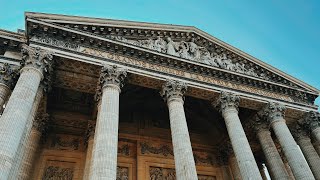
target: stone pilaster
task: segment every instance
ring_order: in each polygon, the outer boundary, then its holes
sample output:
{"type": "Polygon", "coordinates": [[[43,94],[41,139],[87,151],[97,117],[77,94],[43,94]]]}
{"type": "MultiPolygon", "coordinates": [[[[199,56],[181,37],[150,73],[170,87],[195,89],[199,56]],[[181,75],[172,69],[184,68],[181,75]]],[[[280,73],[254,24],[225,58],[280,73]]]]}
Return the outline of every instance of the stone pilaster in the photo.
{"type": "Polygon", "coordinates": [[[291,131],[299,146],[302,151],[302,152],[310,167],[313,174],[316,179],[320,179],[320,158],[312,144],[311,141],[309,134],[309,132],[304,129],[303,128],[299,122],[296,123],[294,127],[291,128],[291,131]]]}
{"type": "Polygon", "coordinates": [[[52,54],[38,48],[34,48],[24,45],[23,44],[22,50],[24,66],[21,70],[20,76],[14,89],[9,99],[6,107],[0,119],[1,123],[0,128],[0,179],[8,179],[9,172],[12,167],[13,161],[19,145],[20,141],[23,136],[24,130],[28,121],[29,116],[32,110],[37,92],[41,81],[47,74],[52,72],[52,68],[53,58],[52,54]]]}
{"type": "Polygon", "coordinates": [[[284,112],[286,108],[282,105],[277,103],[269,102],[259,113],[260,118],[265,119],[270,125],[272,127],[275,134],[279,141],[281,147],[286,157],[296,179],[304,179],[308,180],[315,179],[309,167],[300,151],[298,146],[288,128],[285,121],[284,116],[284,112]]]}
{"type": "Polygon", "coordinates": [[[90,120],[89,122],[88,120],[88,125],[87,127],[85,139],[86,141],[87,149],[86,156],[85,165],[83,177],[84,180],[88,180],[89,179],[89,175],[91,166],[92,156],[92,152],[94,140],[95,124],[95,122],[90,120]]]}
{"type": "Polygon", "coordinates": [[[99,102],[98,109],[98,113],[95,131],[94,141],[93,145],[91,166],[89,179],[93,180],[104,179],[112,180],[116,179],[117,163],[118,134],[119,118],[119,100],[120,90],[123,85],[123,81],[127,75],[126,70],[113,66],[106,65],[102,67],[100,77],[98,82],[98,86],[96,98],[99,102]]]}
{"type": "Polygon", "coordinates": [[[177,180],[184,180],[188,179],[197,180],[197,174],[190,139],[186,119],[184,109],[184,105],[183,107],[184,101],[183,96],[187,89],[187,85],[183,82],[172,80],[167,80],[165,84],[164,84],[160,93],[161,95],[167,103],[169,111],[170,124],[172,137],[173,149],[174,153],[175,167],[177,180]]]}
{"type": "Polygon", "coordinates": [[[11,89],[13,89],[15,85],[17,79],[18,71],[18,67],[14,65],[10,65],[7,63],[0,63],[0,109],[2,113],[2,110],[3,106],[8,98],[9,94],[11,93],[11,89]]]}
{"type": "Polygon", "coordinates": [[[216,107],[220,110],[225,121],[225,122],[229,136],[236,158],[238,162],[242,179],[262,179],[258,167],[256,163],[251,149],[243,128],[238,115],[238,107],[240,99],[239,97],[233,94],[225,92],[222,92],[218,100],[214,105],[216,107]]]}
{"type": "Polygon", "coordinates": [[[269,126],[266,122],[261,120],[259,117],[255,116],[253,120],[251,122],[254,129],[257,135],[257,137],[261,146],[266,159],[267,166],[269,171],[272,178],[273,179],[285,180],[290,179],[289,175],[286,170],[285,166],[277,149],[275,145],[271,136],[271,132],[269,130],[269,126]]]}

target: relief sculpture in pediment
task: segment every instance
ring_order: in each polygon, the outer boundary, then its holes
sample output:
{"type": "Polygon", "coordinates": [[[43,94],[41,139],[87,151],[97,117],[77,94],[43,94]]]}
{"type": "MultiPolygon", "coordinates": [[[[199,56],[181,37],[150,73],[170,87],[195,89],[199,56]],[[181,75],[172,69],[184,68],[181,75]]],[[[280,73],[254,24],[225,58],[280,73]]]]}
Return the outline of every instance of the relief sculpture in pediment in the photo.
{"type": "Polygon", "coordinates": [[[210,52],[207,48],[200,46],[196,44],[194,39],[192,38],[189,42],[185,41],[175,42],[169,37],[164,38],[160,37],[153,39],[150,38],[146,40],[133,40],[127,39],[121,36],[108,35],[107,38],[120,41],[149,49],[162,53],[186,59],[200,63],[224,69],[231,71],[265,79],[268,79],[266,75],[262,73],[260,74],[256,73],[254,67],[248,67],[244,64],[240,62],[235,62],[223,52],[221,53],[214,52],[210,52]]]}

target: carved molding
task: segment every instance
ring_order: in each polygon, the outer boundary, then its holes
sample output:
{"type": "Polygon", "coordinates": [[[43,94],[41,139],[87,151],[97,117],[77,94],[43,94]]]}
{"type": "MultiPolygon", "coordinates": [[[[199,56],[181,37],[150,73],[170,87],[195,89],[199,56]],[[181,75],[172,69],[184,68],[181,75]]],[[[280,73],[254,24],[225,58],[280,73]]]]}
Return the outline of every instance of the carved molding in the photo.
{"type": "Polygon", "coordinates": [[[121,146],[118,146],[118,154],[125,156],[129,156],[130,154],[130,146],[127,144],[125,144],[121,146]]]}
{"type": "Polygon", "coordinates": [[[129,178],[129,168],[127,167],[123,167],[117,166],[117,175],[116,180],[128,180],[129,178]]]}
{"type": "Polygon", "coordinates": [[[80,144],[80,138],[78,137],[67,137],[56,135],[53,138],[51,145],[51,148],[61,150],[69,150],[73,151],[75,150],[79,150],[80,144]]]}
{"type": "Polygon", "coordinates": [[[125,78],[127,77],[127,70],[123,68],[120,68],[114,65],[115,66],[111,66],[106,64],[101,68],[100,77],[98,81],[97,91],[96,92],[95,98],[98,102],[101,98],[102,94],[102,90],[106,85],[110,84],[115,85],[121,89],[123,87],[125,78]]]}
{"type": "Polygon", "coordinates": [[[234,109],[238,110],[238,107],[240,102],[240,98],[239,96],[232,93],[226,92],[221,92],[221,93],[218,99],[214,102],[213,101],[213,106],[215,107],[222,112],[230,108],[234,108],[234,109]]]}
{"type": "Polygon", "coordinates": [[[268,104],[263,107],[263,109],[258,112],[258,116],[263,119],[270,123],[271,123],[279,119],[284,119],[285,115],[285,113],[286,107],[282,104],[273,102],[269,102],[268,104]]]}
{"type": "Polygon", "coordinates": [[[163,98],[165,101],[169,101],[172,99],[183,99],[183,97],[185,93],[187,90],[187,84],[181,81],[174,80],[170,79],[167,79],[165,83],[162,87],[160,94],[163,98]]]}
{"type": "Polygon", "coordinates": [[[72,180],[74,175],[74,170],[71,168],[63,168],[56,166],[50,166],[45,169],[45,172],[42,178],[42,180],[72,180]]]}
{"type": "MultiPolygon", "coordinates": [[[[154,167],[150,166],[149,169],[150,180],[174,180],[178,179],[176,177],[175,169],[171,168],[154,167]]],[[[215,176],[207,175],[198,175],[198,180],[216,180],[216,178],[215,176]]]]}
{"type": "Polygon", "coordinates": [[[32,127],[41,133],[43,133],[47,128],[48,122],[50,117],[48,113],[41,113],[39,114],[38,114],[36,118],[34,120],[32,127]]]}
{"type": "Polygon", "coordinates": [[[166,157],[170,156],[174,156],[174,154],[172,148],[171,148],[167,145],[162,145],[158,147],[151,146],[147,143],[146,142],[142,142],[140,143],[141,149],[141,154],[148,154],[148,153],[152,154],[161,155],[166,157]]]}
{"type": "Polygon", "coordinates": [[[13,89],[16,83],[19,72],[17,71],[21,68],[15,65],[11,65],[7,63],[0,63],[0,83],[4,84],[10,88],[11,89],[13,89]]]}

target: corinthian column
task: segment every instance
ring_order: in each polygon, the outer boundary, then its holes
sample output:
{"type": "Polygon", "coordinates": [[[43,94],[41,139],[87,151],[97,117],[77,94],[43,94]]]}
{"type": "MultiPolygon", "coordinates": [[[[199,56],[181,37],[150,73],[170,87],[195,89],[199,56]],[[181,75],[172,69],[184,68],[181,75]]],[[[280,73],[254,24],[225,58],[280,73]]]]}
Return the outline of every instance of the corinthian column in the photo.
{"type": "Polygon", "coordinates": [[[216,104],[214,104],[221,112],[225,122],[230,139],[232,147],[234,151],[239,166],[242,179],[262,179],[259,169],[256,163],[248,141],[238,115],[238,107],[240,99],[239,97],[233,94],[225,92],[222,92],[216,104]]]}
{"type": "Polygon", "coordinates": [[[320,158],[312,144],[309,135],[309,133],[304,129],[303,128],[299,122],[296,125],[295,123],[295,127],[291,128],[291,131],[298,144],[301,149],[303,154],[309,165],[313,174],[316,179],[320,179],[320,158]]]}
{"type": "Polygon", "coordinates": [[[309,167],[300,151],[298,146],[295,141],[287,126],[285,121],[284,116],[285,107],[280,104],[271,102],[266,105],[259,113],[259,117],[263,118],[269,122],[274,131],[275,134],[279,141],[280,145],[283,150],[284,154],[286,157],[291,168],[296,179],[313,180],[314,177],[309,167]]]}
{"type": "Polygon", "coordinates": [[[0,125],[0,179],[8,179],[9,172],[12,166],[14,157],[18,149],[19,144],[24,132],[24,128],[25,128],[34,103],[36,94],[39,87],[40,81],[44,78],[44,74],[52,71],[51,65],[53,61],[52,60],[52,55],[49,53],[39,48],[34,48],[24,45],[22,49],[23,57],[22,57],[25,64],[23,68],[21,69],[21,73],[17,83],[9,99],[6,107],[0,119],[1,124],[0,125]]]}
{"type": "Polygon", "coordinates": [[[197,174],[190,139],[186,119],[183,105],[184,101],[183,96],[187,89],[187,85],[183,82],[172,80],[167,80],[165,84],[164,84],[162,88],[161,95],[167,103],[169,111],[170,124],[172,137],[173,149],[174,153],[175,167],[177,180],[197,180],[197,174]]]}
{"type": "Polygon", "coordinates": [[[2,112],[3,105],[4,105],[9,95],[15,84],[17,76],[18,67],[14,65],[9,65],[8,63],[4,63],[0,62],[0,111],[2,112]]]}
{"type": "Polygon", "coordinates": [[[101,70],[98,87],[98,91],[96,97],[99,103],[98,108],[98,113],[95,132],[93,148],[92,155],[92,166],[90,174],[91,175],[90,179],[95,180],[105,179],[110,180],[116,180],[117,162],[118,132],[119,120],[119,99],[120,89],[123,85],[123,82],[127,74],[126,70],[113,66],[105,65],[101,70]]]}
{"type": "Polygon", "coordinates": [[[281,180],[285,180],[290,179],[290,177],[286,170],[286,168],[276,147],[271,136],[271,134],[269,130],[269,127],[266,122],[261,120],[260,118],[256,116],[252,121],[252,124],[254,129],[256,133],[261,146],[267,162],[267,166],[269,171],[272,178],[273,179],[281,180]]]}
{"type": "Polygon", "coordinates": [[[25,180],[29,179],[35,158],[36,154],[40,141],[42,133],[43,133],[49,119],[49,115],[46,113],[42,114],[40,114],[34,119],[30,134],[27,136],[25,145],[26,143],[25,149],[22,156],[22,163],[19,169],[17,179],[21,180],[25,180]]]}
{"type": "Polygon", "coordinates": [[[92,152],[94,140],[94,133],[95,123],[93,121],[89,121],[88,124],[88,126],[86,132],[86,138],[87,148],[85,164],[83,179],[86,180],[90,179],[89,178],[89,175],[91,166],[92,156],[92,152]]]}
{"type": "Polygon", "coordinates": [[[311,111],[307,113],[306,113],[303,120],[303,127],[309,131],[314,138],[316,146],[317,147],[315,147],[319,156],[320,156],[320,113],[315,111],[311,111]]]}

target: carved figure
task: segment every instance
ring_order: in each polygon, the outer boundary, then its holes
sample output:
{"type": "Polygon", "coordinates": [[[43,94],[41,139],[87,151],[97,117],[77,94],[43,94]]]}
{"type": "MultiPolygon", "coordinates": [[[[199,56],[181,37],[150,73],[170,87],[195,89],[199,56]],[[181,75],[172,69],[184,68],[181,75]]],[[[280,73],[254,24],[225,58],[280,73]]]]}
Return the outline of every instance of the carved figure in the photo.
{"type": "Polygon", "coordinates": [[[177,49],[174,41],[169,37],[167,37],[166,53],[170,55],[177,56],[176,49],[177,49]]]}
{"type": "Polygon", "coordinates": [[[181,58],[190,59],[189,52],[188,53],[189,49],[189,45],[184,41],[182,41],[179,45],[179,50],[180,48],[179,53],[181,58]]]}
{"type": "Polygon", "coordinates": [[[156,40],[154,42],[154,48],[156,51],[164,53],[166,49],[166,43],[162,38],[158,36],[156,40]]]}
{"type": "Polygon", "coordinates": [[[194,41],[194,37],[193,39],[192,37],[191,42],[189,42],[190,51],[193,56],[193,58],[195,61],[199,61],[200,59],[201,54],[200,52],[200,48],[194,41]]]}

